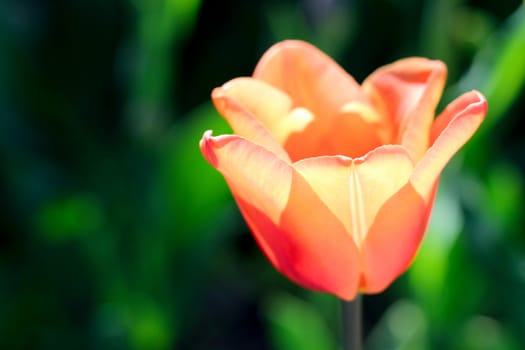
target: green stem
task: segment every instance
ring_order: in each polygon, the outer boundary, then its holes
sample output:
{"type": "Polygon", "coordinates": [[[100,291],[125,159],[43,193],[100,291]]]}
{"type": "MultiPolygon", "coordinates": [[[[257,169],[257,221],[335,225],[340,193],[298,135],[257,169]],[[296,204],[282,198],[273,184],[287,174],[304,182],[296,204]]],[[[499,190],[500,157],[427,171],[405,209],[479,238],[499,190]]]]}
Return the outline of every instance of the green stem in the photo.
{"type": "Polygon", "coordinates": [[[359,293],[354,300],[349,302],[345,301],[341,301],[342,339],[342,350],[362,350],[362,298],[359,293]]]}

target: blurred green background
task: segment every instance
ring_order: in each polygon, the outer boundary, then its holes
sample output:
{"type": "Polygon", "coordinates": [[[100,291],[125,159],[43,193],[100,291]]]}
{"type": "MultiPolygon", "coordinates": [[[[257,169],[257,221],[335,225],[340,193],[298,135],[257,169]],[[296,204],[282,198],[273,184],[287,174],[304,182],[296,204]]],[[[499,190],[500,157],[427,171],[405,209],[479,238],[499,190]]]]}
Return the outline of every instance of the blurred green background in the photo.
{"type": "Polygon", "coordinates": [[[0,7],[0,349],[217,349],[334,350],[339,347],[338,302],[334,297],[301,289],[278,274],[263,257],[243,222],[221,176],[201,158],[197,143],[205,130],[213,129],[216,135],[229,130],[208,101],[211,89],[234,77],[250,75],[259,57],[272,43],[289,37],[307,40],[322,48],[360,81],[378,67],[403,56],[422,55],[446,61],[450,75],[441,108],[461,93],[476,87],[489,99],[489,114],[481,129],[445,170],[428,234],[412,267],[384,293],[364,298],[366,349],[525,349],[525,213],[523,207],[525,172],[525,5],[519,0],[404,0],[305,0],[301,1],[187,0],[3,0],[0,7]]]}

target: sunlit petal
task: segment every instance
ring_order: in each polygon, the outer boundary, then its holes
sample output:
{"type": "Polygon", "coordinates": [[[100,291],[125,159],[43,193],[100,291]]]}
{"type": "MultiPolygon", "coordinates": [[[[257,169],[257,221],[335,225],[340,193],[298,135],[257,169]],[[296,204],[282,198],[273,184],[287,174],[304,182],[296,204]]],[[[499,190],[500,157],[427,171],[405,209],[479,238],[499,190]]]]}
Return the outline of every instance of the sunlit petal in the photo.
{"type": "Polygon", "coordinates": [[[442,62],[418,57],[413,57],[400,60],[389,65],[379,68],[363,82],[363,89],[380,113],[388,117],[394,125],[397,137],[393,142],[404,145],[408,149],[414,160],[419,160],[428,145],[429,132],[434,116],[434,112],[442,92],[446,77],[446,67],[442,62]]]}
{"type": "Polygon", "coordinates": [[[414,162],[422,158],[430,143],[430,130],[434,119],[436,106],[437,106],[441,97],[445,83],[446,75],[446,68],[442,62],[438,61],[431,61],[433,66],[426,83],[426,86],[422,93],[420,98],[415,107],[411,110],[407,116],[406,127],[401,136],[401,143],[410,153],[414,162]]]}
{"type": "Polygon", "coordinates": [[[353,241],[346,232],[345,228],[313,191],[308,183],[287,163],[281,160],[266,149],[238,136],[226,136],[212,137],[208,131],[201,141],[201,150],[207,160],[223,174],[237,202],[242,213],[262,250],[276,268],[291,279],[308,288],[331,293],[348,300],[354,297],[357,290],[359,271],[359,258],[353,241]]]}
{"type": "Polygon", "coordinates": [[[255,202],[258,209],[266,213],[273,221],[277,221],[284,210],[287,202],[290,189],[293,170],[290,165],[279,158],[272,152],[241,137],[234,135],[224,135],[213,138],[208,130],[204,135],[200,142],[201,151],[209,163],[223,174],[232,191],[241,197],[255,202]]]}
{"type": "Polygon", "coordinates": [[[354,298],[358,290],[365,293],[379,293],[407,269],[417,251],[428,223],[441,172],[450,159],[478,128],[488,110],[485,98],[476,91],[465,94],[454,101],[434,120],[435,109],[443,91],[447,72],[443,62],[416,57],[403,59],[378,69],[361,86],[329,57],[311,45],[301,41],[289,40],[275,45],[264,54],[256,68],[253,77],[235,79],[215,90],[212,95],[216,107],[231,125],[237,135],[212,137],[210,132],[205,133],[201,141],[201,150],[206,159],[224,175],[242,214],[263,252],[281,273],[304,287],[333,294],[345,300],[354,298]]]}
{"type": "Polygon", "coordinates": [[[485,97],[479,92],[474,90],[465,93],[453,100],[438,116],[434,122],[431,129],[431,135],[430,144],[432,145],[454,118],[463,113],[467,109],[476,109],[483,107],[482,111],[485,113],[487,109],[487,103],[485,97]]]}
{"type": "Polygon", "coordinates": [[[350,100],[366,101],[360,88],[359,84],[332,59],[315,47],[305,42],[293,40],[287,40],[272,46],[263,56],[259,62],[253,74],[254,78],[262,80],[287,93],[292,99],[296,107],[304,107],[312,111],[316,117],[329,119],[335,116],[343,105],[350,100]]]}
{"type": "MultiPolygon", "coordinates": [[[[378,293],[382,291],[402,273],[403,273],[414,258],[427,226],[433,201],[427,202],[415,191],[411,184],[407,184],[387,200],[380,208],[373,223],[370,228],[362,249],[363,274],[360,280],[360,287],[363,292],[370,293],[378,293]]],[[[432,191],[432,198],[435,192],[435,187],[432,191]]]]}
{"type": "Polygon", "coordinates": [[[212,99],[218,111],[228,122],[236,134],[246,138],[257,144],[267,148],[276,154],[282,159],[290,160],[287,154],[279,143],[279,141],[272,132],[272,127],[285,117],[290,107],[289,100],[280,92],[262,83],[248,83],[249,79],[238,79],[226,84],[222,87],[214,89],[212,93],[212,99]],[[277,102],[273,104],[264,103],[269,96],[277,102]]]}
{"type": "Polygon", "coordinates": [[[293,165],[305,178],[315,192],[340,221],[344,224],[347,231],[352,237],[358,247],[362,246],[370,226],[374,221],[377,213],[385,201],[407,183],[413,168],[412,162],[404,149],[398,146],[382,146],[364,157],[355,159],[339,156],[310,158],[298,162],[293,165]]]}
{"type": "Polygon", "coordinates": [[[432,190],[442,170],[455,153],[469,140],[480,125],[484,118],[487,110],[487,103],[484,97],[479,93],[474,91],[462,95],[452,103],[438,118],[435,125],[432,129],[431,135],[434,141],[420,162],[416,165],[411,181],[416,190],[425,198],[431,198],[432,190]]]}

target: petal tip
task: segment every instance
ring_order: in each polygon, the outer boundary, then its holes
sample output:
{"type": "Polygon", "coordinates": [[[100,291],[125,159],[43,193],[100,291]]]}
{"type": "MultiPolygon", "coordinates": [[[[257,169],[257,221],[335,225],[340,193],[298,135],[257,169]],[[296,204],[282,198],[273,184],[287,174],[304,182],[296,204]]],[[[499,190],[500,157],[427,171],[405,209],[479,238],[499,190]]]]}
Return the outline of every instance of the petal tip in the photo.
{"type": "Polygon", "coordinates": [[[476,90],[472,90],[470,93],[474,95],[477,99],[477,101],[472,103],[473,105],[478,107],[483,114],[485,115],[488,110],[488,102],[485,96],[480,92],[476,90]]]}
{"type": "Polygon", "coordinates": [[[488,109],[488,103],[484,95],[480,92],[476,90],[472,90],[467,92],[461,96],[456,100],[460,102],[464,101],[465,104],[462,112],[458,112],[456,117],[462,117],[475,115],[480,124],[484,119],[487,113],[488,109]]]}
{"type": "Polygon", "coordinates": [[[212,90],[211,97],[213,103],[218,111],[222,114],[221,111],[223,111],[226,106],[227,102],[226,101],[227,96],[225,92],[223,87],[217,87],[212,90]]]}
{"type": "Polygon", "coordinates": [[[307,42],[301,40],[293,39],[288,39],[276,43],[269,48],[263,55],[256,66],[252,76],[255,78],[257,78],[264,74],[266,67],[269,62],[283,54],[288,52],[299,51],[303,54],[310,52],[320,53],[319,49],[307,42]]]}
{"type": "Polygon", "coordinates": [[[235,88],[243,88],[246,81],[251,79],[248,77],[238,77],[233,79],[232,79],[222,85],[222,86],[214,88],[211,93],[212,100],[219,99],[226,97],[231,94],[231,90],[235,90],[235,88]]]}
{"type": "Polygon", "coordinates": [[[214,99],[218,98],[224,95],[223,88],[224,87],[217,87],[213,89],[211,93],[211,98],[214,99]]]}
{"type": "Polygon", "coordinates": [[[213,149],[214,148],[213,141],[212,130],[208,130],[204,132],[203,136],[200,141],[199,144],[201,152],[206,160],[213,166],[216,167],[217,163],[217,158],[213,149]]]}
{"type": "Polygon", "coordinates": [[[445,71],[447,70],[447,66],[446,65],[443,61],[436,59],[434,60],[430,60],[430,62],[434,65],[436,69],[445,71]]]}

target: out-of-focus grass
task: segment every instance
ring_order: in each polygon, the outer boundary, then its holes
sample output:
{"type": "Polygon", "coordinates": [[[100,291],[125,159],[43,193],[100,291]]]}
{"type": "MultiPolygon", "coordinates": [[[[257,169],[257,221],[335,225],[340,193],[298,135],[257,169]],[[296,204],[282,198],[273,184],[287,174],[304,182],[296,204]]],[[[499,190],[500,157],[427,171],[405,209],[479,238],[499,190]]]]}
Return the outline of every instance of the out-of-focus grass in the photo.
{"type": "Polygon", "coordinates": [[[197,143],[206,129],[225,134],[229,129],[208,100],[211,89],[238,75],[249,75],[263,51],[275,41],[291,37],[314,42],[360,80],[380,65],[406,55],[425,55],[446,61],[451,76],[443,104],[474,87],[487,95],[490,113],[479,132],[445,171],[428,234],[411,269],[382,294],[364,298],[364,320],[368,349],[517,349],[525,347],[525,241],[521,203],[524,193],[525,144],[519,130],[523,130],[525,65],[525,12],[521,0],[473,1],[462,0],[397,2],[378,0],[362,2],[284,1],[263,0],[258,2],[186,0],[74,1],[69,2],[20,0],[0,3],[0,291],[0,347],[12,349],[83,348],[110,349],[337,349],[339,327],[336,298],[303,290],[280,276],[265,260],[238,214],[223,178],[202,159],[197,143]]]}

